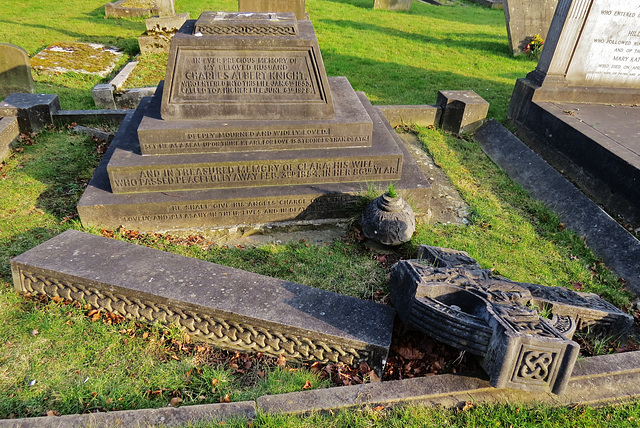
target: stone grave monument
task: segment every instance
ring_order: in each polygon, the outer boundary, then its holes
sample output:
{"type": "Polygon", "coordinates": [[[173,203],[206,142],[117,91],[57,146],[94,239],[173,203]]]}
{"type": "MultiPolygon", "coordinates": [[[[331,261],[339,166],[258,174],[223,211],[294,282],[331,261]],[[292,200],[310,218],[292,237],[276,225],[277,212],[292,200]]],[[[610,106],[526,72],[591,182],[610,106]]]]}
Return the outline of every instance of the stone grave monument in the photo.
{"type": "Polygon", "coordinates": [[[138,38],[141,54],[151,53],[169,53],[171,38],[189,18],[189,13],[176,14],[174,7],[174,0],[158,0],[156,4],[158,15],[145,19],[146,33],[138,38]]]}
{"type": "Polygon", "coordinates": [[[638,28],[640,9],[633,3],[622,0],[560,0],[538,66],[524,78],[517,81],[509,108],[509,116],[519,129],[521,137],[532,146],[551,164],[565,173],[593,198],[610,209],[622,214],[635,223],[640,225],[640,108],[636,107],[640,99],[640,32],[638,28]]]}
{"type": "Polygon", "coordinates": [[[374,5],[374,9],[381,9],[393,11],[409,11],[411,8],[411,4],[412,0],[375,0],[374,5]]]}
{"type": "Polygon", "coordinates": [[[34,83],[32,78],[30,64],[28,55],[25,50],[15,45],[4,43],[0,43],[0,101],[11,93],[34,93],[34,83]]]}
{"type": "Polygon", "coordinates": [[[491,385],[497,388],[513,388],[531,391],[548,391],[560,395],[566,387],[579,351],[579,345],[571,340],[575,331],[598,333],[608,337],[624,335],[633,324],[633,316],[624,313],[595,294],[574,292],[566,288],[514,282],[493,275],[490,270],[485,270],[465,252],[422,245],[417,260],[399,261],[392,269],[390,281],[391,297],[399,317],[406,327],[415,329],[455,347],[481,357],[481,365],[489,375],[491,385]],[[538,310],[551,312],[548,318],[542,317],[538,310]]]}
{"type": "Polygon", "coordinates": [[[535,35],[540,35],[543,40],[547,40],[547,35],[558,1],[559,0],[539,0],[535,1],[525,0],[503,0],[505,17],[507,28],[509,43],[514,55],[523,53],[527,45],[535,35]]]}
{"type": "Polygon", "coordinates": [[[361,192],[372,182],[382,188],[393,182],[403,195],[422,198],[430,185],[388,123],[362,92],[356,94],[345,77],[327,78],[311,21],[296,19],[294,13],[247,13],[205,12],[196,20],[189,20],[173,38],[165,81],[160,84],[153,98],[144,100],[135,112],[125,120],[78,205],[83,224],[112,229],[121,226],[136,230],[208,230],[228,226],[277,222],[307,223],[350,217],[361,192]]]}
{"type": "Polygon", "coordinates": [[[305,11],[305,0],[238,0],[238,12],[293,12],[298,20],[304,20],[309,18],[305,11]]]}

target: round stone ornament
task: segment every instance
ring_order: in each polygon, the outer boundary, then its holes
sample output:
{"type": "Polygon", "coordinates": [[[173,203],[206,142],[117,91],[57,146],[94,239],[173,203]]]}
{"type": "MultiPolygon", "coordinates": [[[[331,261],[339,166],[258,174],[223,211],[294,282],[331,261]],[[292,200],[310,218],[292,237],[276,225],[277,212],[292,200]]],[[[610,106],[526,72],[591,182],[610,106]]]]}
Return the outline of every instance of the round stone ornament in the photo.
{"type": "Polygon", "coordinates": [[[361,220],[361,225],[363,233],[366,237],[386,245],[395,246],[409,241],[415,230],[415,216],[411,207],[400,197],[391,197],[386,193],[381,196],[373,200],[364,210],[361,220]]]}

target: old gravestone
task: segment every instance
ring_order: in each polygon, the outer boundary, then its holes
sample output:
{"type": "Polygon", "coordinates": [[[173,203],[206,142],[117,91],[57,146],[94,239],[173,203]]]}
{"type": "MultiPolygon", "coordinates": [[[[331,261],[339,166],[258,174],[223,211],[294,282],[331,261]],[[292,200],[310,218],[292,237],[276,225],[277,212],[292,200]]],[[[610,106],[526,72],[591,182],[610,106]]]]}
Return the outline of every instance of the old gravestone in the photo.
{"type": "Polygon", "coordinates": [[[11,93],[34,93],[34,84],[31,73],[29,58],[26,52],[21,48],[12,44],[0,43],[0,100],[4,98],[11,93]]]}
{"type": "Polygon", "coordinates": [[[238,0],[238,8],[239,12],[291,12],[295,14],[297,19],[300,20],[308,19],[305,10],[305,0],[238,0]]]}
{"type": "Polygon", "coordinates": [[[519,54],[524,52],[527,45],[535,35],[540,35],[545,41],[558,1],[559,0],[538,0],[534,1],[526,0],[503,0],[505,16],[509,41],[510,46],[514,54],[519,54]]]}
{"type": "Polygon", "coordinates": [[[374,9],[381,9],[393,11],[409,11],[411,8],[411,4],[412,0],[375,0],[374,5],[374,9]]]}
{"type": "Polygon", "coordinates": [[[122,126],[78,205],[79,214],[84,224],[108,228],[126,227],[137,230],[206,230],[220,227],[277,222],[315,222],[350,217],[359,195],[371,181],[383,187],[393,180],[399,190],[421,199],[429,184],[388,124],[362,93],[355,93],[346,78],[327,78],[311,21],[297,20],[292,13],[243,13],[205,12],[196,20],[189,20],[173,38],[166,77],[151,100],[146,100],[122,126]]]}
{"type": "Polygon", "coordinates": [[[509,116],[522,131],[529,144],[533,146],[555,167],[563,170],[588,193],[608,208],[623,214],[632,221],[640,222],[640,114],[639,109],[635,106],[640,98],[640,33],[637,26],[640,10],[632,3],[622,0],[560,0],[537,68],[516,84],[509,108],[509,116]]]}
{"type": "Polygon", "coordinates": [[[161,0],[156,2],[157,16],[153,16],[145,20],[146,31],[144,35],[138,37],[138,42],[141,54],[164,53],[168,53],[172,37],[189,18],[189,13],[184,13],[176,14],[174,7],[174,0],[161,0]]]}

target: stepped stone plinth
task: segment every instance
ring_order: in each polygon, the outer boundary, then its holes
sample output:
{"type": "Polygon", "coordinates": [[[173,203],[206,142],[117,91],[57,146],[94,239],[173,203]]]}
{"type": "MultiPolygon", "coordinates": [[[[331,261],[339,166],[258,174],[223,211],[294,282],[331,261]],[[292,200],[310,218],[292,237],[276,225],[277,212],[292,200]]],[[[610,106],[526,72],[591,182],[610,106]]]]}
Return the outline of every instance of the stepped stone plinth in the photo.
{"type": "Polygon", "coordinates": [[[416,199],[423,197],[430,185],[379,110],[371,104],[364,94],[355,92],[345,77],[327,77],[311,21],[296,19],[294,13],[245,13],[205,12],[196,20],[188,20],[173,38],[165,81],[160,84],[153,98],[144,100],[124,122],[78,205],[79,214],[84,224],[106,228],[120,227],[156,231],[205,229],[259,223],[313,221],[346,218],[353,215],[358,196],[373,183],[381,189],[392,183],[406,195],[416,199]]]}

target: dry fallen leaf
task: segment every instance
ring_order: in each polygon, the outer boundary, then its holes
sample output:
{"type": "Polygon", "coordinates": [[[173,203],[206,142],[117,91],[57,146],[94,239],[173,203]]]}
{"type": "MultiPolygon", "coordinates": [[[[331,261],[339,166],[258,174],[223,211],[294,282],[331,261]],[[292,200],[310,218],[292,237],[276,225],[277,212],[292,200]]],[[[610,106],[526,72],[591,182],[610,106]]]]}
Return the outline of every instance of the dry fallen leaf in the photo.
{"type": "Polygon", "coordinates": [[[224,395],[226,396],[220,398],[220,402],[223,403],[229,403],[231,401],[230,398],[229,394],[224,395]]]}
{"type": "Polygon", "coordinates": [[[397,349],[397,353],[407,360],[418,360],[424,358],[425,354],[417,349],[414,348],[409,345],[401,348],[397,349]]]}
{"type": "Polygon", "coordinates": [[[285,367],[286,365],[286,358],[284,355],[280,354],[277,359],[277,365],[281,367],[285,367]]]}
{"type": "Polygon", "coordinates": [[[304,385],[303,388],[303,390],[306,390],[312,388],[312,386],[309,380],[307,380],[304,385]]]}
{"type": "Polygon", "coordinates": [[[173,397],[170,401],[170,406],[173,407],[179,407],[182,403],[183,402],[182,398],[178,397],[173,397]]]}

